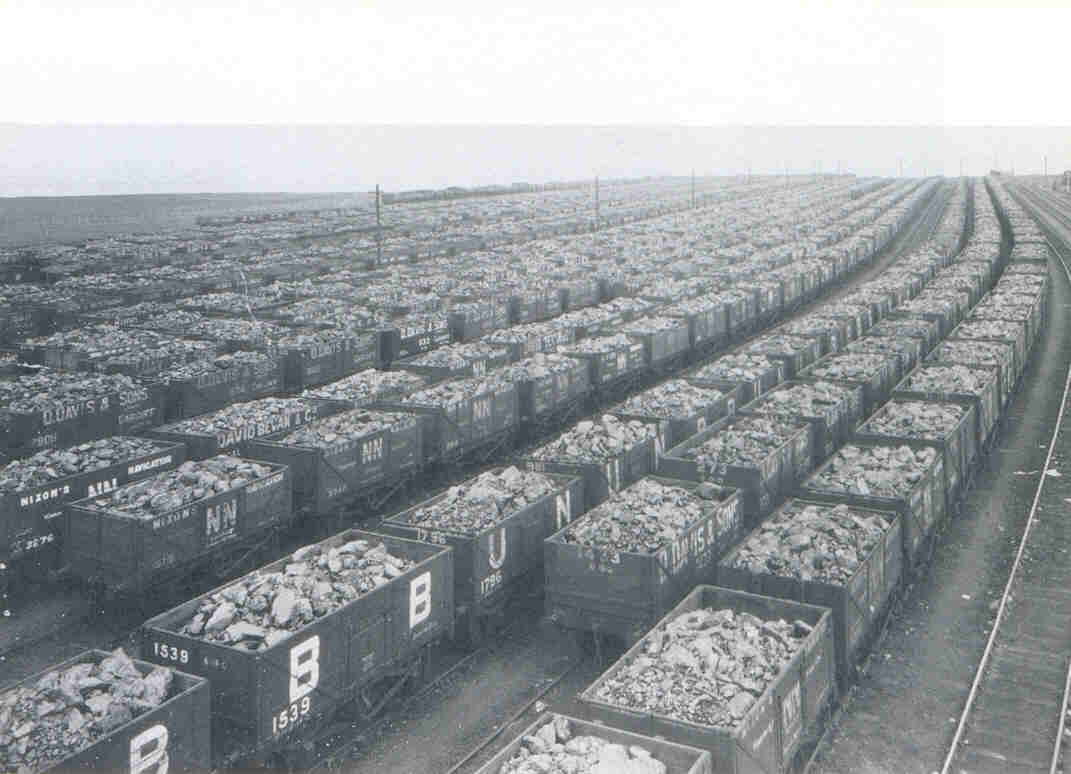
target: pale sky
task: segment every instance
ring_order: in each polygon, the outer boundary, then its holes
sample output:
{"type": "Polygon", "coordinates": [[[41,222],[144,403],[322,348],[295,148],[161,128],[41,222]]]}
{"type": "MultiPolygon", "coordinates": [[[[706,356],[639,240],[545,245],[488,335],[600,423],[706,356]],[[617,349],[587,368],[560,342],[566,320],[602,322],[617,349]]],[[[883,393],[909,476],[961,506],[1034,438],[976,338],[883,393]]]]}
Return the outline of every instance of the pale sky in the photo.
{"type": "Polygon", "coordinates": [[[188,0],[0,0],[0,70],[6,74],[0,100],[0,123],[253,123],[684,124],[997,125],[1008,126],[1071,125],[1071,101],[1066,88],[1071,14],[1067,3],[929,7],[922,3],[639,2],[635,0],[547,0],[523,5],[503,0],[397,1],[293,0],[254,2],[188,0]]]}

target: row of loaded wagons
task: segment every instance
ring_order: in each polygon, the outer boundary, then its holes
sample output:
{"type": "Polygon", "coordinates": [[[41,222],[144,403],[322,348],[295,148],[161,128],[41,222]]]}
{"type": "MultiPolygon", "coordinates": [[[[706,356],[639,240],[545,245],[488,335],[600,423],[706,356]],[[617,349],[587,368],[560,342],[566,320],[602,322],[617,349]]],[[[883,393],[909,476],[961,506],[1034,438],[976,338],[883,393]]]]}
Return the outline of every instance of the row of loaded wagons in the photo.
{"type": "MultiPolygon", "coordinates": [[[[147,760],[165,738],[173,769],[194,768],[256,758],[287,748],[343,705],[376,706],[376,697],[426,668],[430,653],[443,639],[481,637],[480,621],[511,597],[543,586],[547,618],[566,629],[621,640],[626,653],[580,696],[584,719],[544,716],[482,770],[496,774],[511,760],[535,754],[546,723],[599,738],[661,757],[671,771],[786,771],[804,744],[817,733],[866,650],[892,598],[925,554],[922,550],[965,493],[973,470],[996,435],[1044,319],[1047,273],[1005,262],[995,243],[988,270],[945,259],[905,302],[941,282],[969,293],[980,278],[973,303],[936,307],[938,317],[897,313],[898,303],[875,309],[869,291],[866,324],[835,348],[801,344],[779,353],[788,335],[754,353],[733,353],[719,372],[717,359],[685,371],[682,381],[710,393],[713,400],[691,417],[637,414],[626,402],[537,446],[516,449],[509,464],[484,472],[523,485],[527,474],[547,481],[540,495],[476,528],[452,529],[437,516],[451,491],[384,519],[369,531],[348,529],[149,620],[143,628],[140,669],[164,664],[183,674],[190,704],[210,698],[211,727],[180,719],[129,760],[147,760]],[[267,643],[258,631],[238,639],[204,633],[222,605],[278,576],[301,575],[312,557],[322,564],[368,548],[401,559],[391,579],[267,643]],[[718,684],[718,669],[697,658],[707,646],[693,635],[713,622],[726,631],[758,629],[761,648],[782,644],[791,656],[763,685],[750,684],[743,702],[728,701],[720,725],[660,704],[641,705],[621,685],[658,672],[660,657],[718,684]],[[642,531],[646,507],[629,514],[637,494],[667,503],[652,535],[642,531]],[[598,424],[620,444],[577,449],[568,445],[598,436],[598,424]],[[854,552],[850,560],[815,540],[832,532],[854,552]],[[876,335],[871,329],[894,319],[898,326],[876,335]],[[636,550],[628,551],[629,530],[639,534],[636,550]],[[700,514],[683,522],[677,513],[700,514]]],[[[282,470],[283,463],[253,456],[258,439],[241,453],[282,470]]]]}
{"type": "MultiPolygon", "coordinates": [[[[109,317],[83,319],[62,338],[15,345],[13,355],[23,371],[52,370],[67,389],[51,390],[48,408],[5,401],[0,413],[0,460],[18,459],[38,452],[155,427],[270,395],[295,395],[369,369],[401,369],[440,379],[478,375],[542,352],[561,350],[587,363],[589,385],[575,388],[613,396],[613,388],[630,385],[650,373],[664,374],[726,348],[820,296],[884,248],[896,230],[889,224],[864,242],[848,239],[844,250],[833,244],[815,257],[794,262],[790,254],[734,263],[731,271],[712,272],[698,285],[704,292],[686,297],[592,278],[583,293],[577,288],[561,289],[584,304],[560,303],[531,321],[509,310],[532,306],[524,299],[482,299],[457,305],[461,309],[377,329],[288,327],[287,319],[273,319],[272,308],[258,309],[258,320],[270,333],[240,318],[244,309],[189,311],[206,315],[233,314],[236,318],[219,318],[219,334],[212,332],[212,316],[194,332],[147,317],[113,323],[109,317]],[[623,342],[593,348],[583,340],[610,337],[618,332],[623,342]],[[88,375],[122,377],[130,381],[97,379],[96,385],[81,384],[88,375]],[[118,342],[109,348],[97,343],[110,336],[118,342]],[[644,323],[657,317],[657,327],[644,323]],[[450,349],[450,358],[436,357],[450,349]]],[[[934,189],[923,186],[899,219],[904,223],[934,189]]],[[[2,378],[17,382],[19,372],[2,378]]]]}
{"type": "MultiPolygon", "coordinates": [[[[348,508],[374,491],[373,505],[401,484],[461,461],[500,461],[567,426],[592,409],[609,410],[646,385],[672,374],[706,387],[701,369],[712,354],[735,346],[758,326],[758,290],[734,290],[729,285],[687,303],[656,305],[667,299],[609,304],[598,324],[567,326],[555,334],[457,344],[447,360],[428,365],[418,356],[397,361],[389,369],[359,368],[375,361],[356,359],[343,367],[318,369],[319,377],[301,381],[301,393],[279,392],[276,367],[240,365],[218,372],[236,375],[193,386],[181,403],[205,411],[173,421],[175,401],[164,396],[160,384],[145,376],[43,369],[8,377],[5,394],[12,397],[0,413],[0,436],[8,456],[32,464],[38,453],[58,453],[127,436],[157,439],[160,445],[134,457],[116,457],[87,471],[54,470],[46,459],[47,478],[7,491],[0,502],[0,558],[19,573],[45,574],[68,568],[108,592],[145,588],[160,580],[180,576],[220,552],[259,542],[264,531],[348,508]],[[255,459],[281,466],[271,476],[271,494],[253,498],[227,492],[228,529],[214,530],[217,504],[198,501],[154,520],[119,519],[73,503],[218,454],[255,459]],[[284,440],[301,427],[357,410],[402,413],[412,419],[364,437],[311,447],[284,440]],[[404,388],[367,387],[385,373],[413,377],[404,388]],[[49,400],[31,401],[32,394],[44,394],[49,400]],[[545,369],[544,356],[558,363],[545,369]],[[80,540],[68,540],[73,528],[80,540]]],[[[777,269],[778,281],[799,289],[777,295],[795,303],[818,296],[871,256],[833,252],[830,262],[817,259],[777,269]]],[[[786,376],[860,331],[853,316],[800,336],[782,336],[763,351],[772,362],[784,363],[786,376]],[[783,347],[789,339],[806,352],[783,347]]],[[[714,422],[747,400],[748,385],[710,390],[711,402],[688,417],[657,417],[660,445],[672,444],[703,423],[714,422]]],[[[325,344],[314,359],[334,357],[325,344]]]]}
{"type": "MultiPolygon", "coordinates": [[[[388,686],[419,673],[436,643],[453,634],[458,622],[488,588],[488,597],[530,588],[534,571],[546,586],[548,616],[560,623],[578,627],[616,607],[637,623],[623,630],[629,649],[579,696],[583,718],[544,714],[498,752],[482,770],[490,774],[538,753],[548,725],[556,726],[563,750],[567,739],[591,737],[664,763],[670,772],[784,771],[828,717],[828,709],[857,663],[913,558],[904,539],[906,523],[918,509],[913,493],[901,498],[831,495],[806,480],[758,521],[750,535],[739,489],[723,481],[684,481],[662,475],[679,448],[710,432],[711,426],[654,455],[654,469],[625,474],[620,486],[593,509],[583,501],[593,476],[582,466],[572,475],[542,473],[555,485],[548,494],[477,534],[462,535],[411,525],[411,512],[431,508],[433,501],[384,520],[375,533],[350,529],[152,619],[143,627],[139,670],[168,666],[180,674],[167,704],[115,733],[110,741],[128,761],[153,763],[165,752],[174,771],[219,765],[284,750],[319,726],[320,719],[345,705],[367,706],[388,686]],[[190,633],[189,622],[235,588],[252,588],[250,580],[293,571],[292,565],[362,541],[406,560],[407,569],[385,584],[295,630],[270,648],[250,649],[242,642],[214,642],[190,633]],[[653,661],[669,652],[668,639],[694,652],[685,624],[703,618],[752,622],[791,641],[791,656],[752,695],[740,715],[727,715],[723,726],[703,724],[669,707],[638,708],[619,687],[625,680],[641,680],[653,661]],[[833,580],[757,571],[739,557],[752,551],[763,530],[821,514],[869,526],[872,534],[861,545],[861,560],[833,580]],[[684,526],[677,539],[646,554],[583,549],[564,534],[606,514],[632,488],[652,485],[677,492],[676,508],[689,498],[708,506],[703,519],[684,526]],[[572,618],[558,615],[560,600],[578,601],[577,589],[582,587],[589,614],[572,618]],[[485,583],[496,563],[507,579],[491,588],[485,583]],[[516,540],[526,532],[549,533],[541,542],[516,540]],[[543,549],[542,563],[526,548],[531,544],[543,549]],[[212,723],[202,722],[208,706],[212,723]]],[[[900,448],[904,438],[865,439],[866,421],[848,433],[847,445],[900,448]]],[[[977,424],[968,410],[955,436],[976,441],[977,424]]],[[[942,468],[936,461],[920,486],[943,497],[948,483],[929,488],[942,468]]],[[[895,389],[879,406],[877,416],[904,399],[895,389]]],[[[814,444],[810,424],[797,421],[797,437],[814,444]]],[[[111,760],[103,748],[93,752],[95,762],[111,760]]],[[[932,440],[931,447],[947,454],[949,444],[932,440]]],[[[745,418],[746,405],[731,418],[745,418]]]]}

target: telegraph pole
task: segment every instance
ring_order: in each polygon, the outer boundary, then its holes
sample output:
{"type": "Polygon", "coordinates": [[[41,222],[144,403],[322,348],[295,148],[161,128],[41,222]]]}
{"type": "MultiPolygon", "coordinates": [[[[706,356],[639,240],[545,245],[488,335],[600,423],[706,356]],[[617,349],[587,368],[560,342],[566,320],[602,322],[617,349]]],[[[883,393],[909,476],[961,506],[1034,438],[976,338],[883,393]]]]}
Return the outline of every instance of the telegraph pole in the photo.
{"type": "Polygon", "coordinates": [[[379,266],[382,264],[382,231],[381,208],[381,195],[380,186],[377,182],[375,193],[376,215],[376,221],[377,227],[376,231],[377,257],[376,265],[379,266]]]}

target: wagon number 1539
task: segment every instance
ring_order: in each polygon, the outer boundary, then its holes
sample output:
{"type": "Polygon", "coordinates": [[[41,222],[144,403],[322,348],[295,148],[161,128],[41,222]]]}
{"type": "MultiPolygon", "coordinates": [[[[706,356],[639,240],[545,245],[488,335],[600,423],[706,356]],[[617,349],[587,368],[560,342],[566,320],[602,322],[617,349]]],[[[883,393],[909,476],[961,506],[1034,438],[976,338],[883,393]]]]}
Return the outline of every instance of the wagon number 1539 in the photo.
{"type": "Polygon", "coordinates": [[[153,651],[155,656],[161,659],[172,661],[178,663],[185,664],[189,664],[189,651],[186,649],[182,649],[162,643],[153,642],[153,651]]]}

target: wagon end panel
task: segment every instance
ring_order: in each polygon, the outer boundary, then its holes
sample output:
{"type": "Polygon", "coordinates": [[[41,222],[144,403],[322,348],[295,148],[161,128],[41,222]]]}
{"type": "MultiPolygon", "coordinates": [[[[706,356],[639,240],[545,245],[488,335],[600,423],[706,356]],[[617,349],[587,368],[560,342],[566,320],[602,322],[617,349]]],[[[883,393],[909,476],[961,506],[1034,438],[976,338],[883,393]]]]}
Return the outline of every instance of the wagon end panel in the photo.
{"type": "Polygon", "coordinates": [[[548,614],[566,628],[590,631],[599,631],[620,636],[627,641],[646,630],[658,618],[658,579],[660,572],[653,557],[597,550],[565,542],[560,534],[545,540],[544,564],[546,577],[545,593],[548,614]]]}
{"type": "MultiPolygon", "coordinates": [[[[56,772],[91,770],[148,774],[165,770],[193,774],[211,767],[209,689],[207,681],[189,674],[176,671],[173,675],[171,688],[165,701],[109,733],[90,746],[47,769],[56,772]]],[[[156,666],[136,660],[137,669],[144,675],[156,666]]],[[[103,657],[109,654],[94,651],[90,657],[103,657]]]]}
{"type": "Polygon", "coordinates": [[[180,634],[182,622],[195,613],[199,602],[194,600],[146,622],[141,631],[141,657],[149,662],[178,669],[206,679],[210,694],[210,719],[212,764],[219,765],[231,756],[249,754],[257,745],[257,668],[255,655],[180,634]]]}

